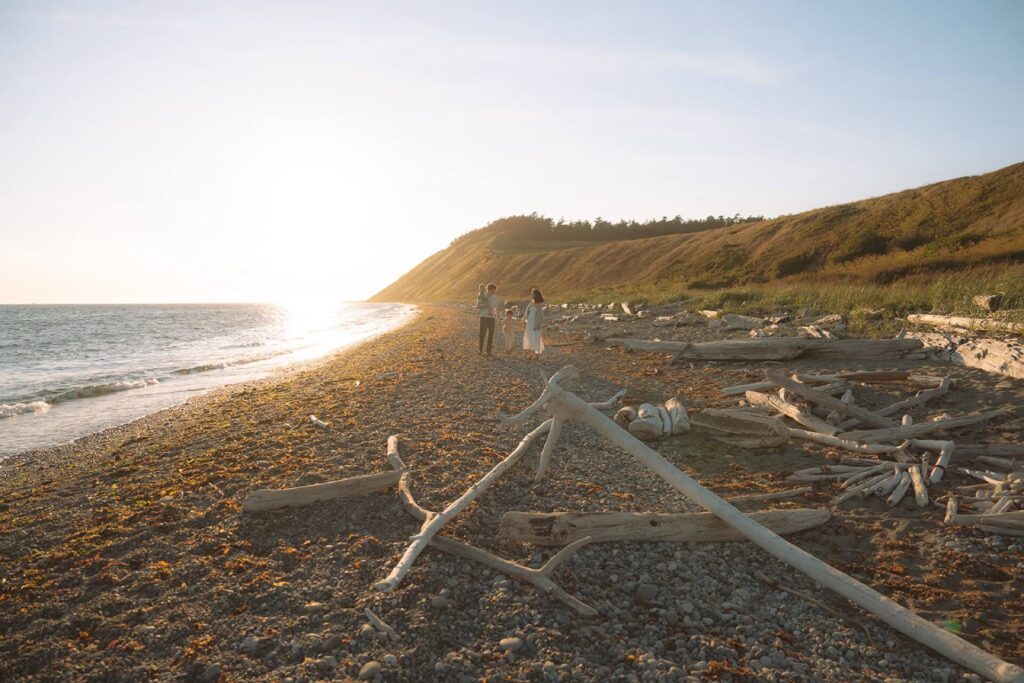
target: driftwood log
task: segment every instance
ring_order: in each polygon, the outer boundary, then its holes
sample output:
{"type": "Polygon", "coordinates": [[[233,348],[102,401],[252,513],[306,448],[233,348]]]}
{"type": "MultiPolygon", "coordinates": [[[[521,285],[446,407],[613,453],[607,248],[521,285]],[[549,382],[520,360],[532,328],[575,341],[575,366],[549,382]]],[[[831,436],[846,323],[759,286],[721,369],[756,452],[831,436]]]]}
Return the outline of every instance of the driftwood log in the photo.
{"type": "Polygon", "coordinates": [[[318,501],[365,495],[398,485],[399,473],[386,471],[357,477],[279,490],[261,489],[252,492],[243,502],[242,511],[248,513],[307,505],[318,501]]]}
{"type": "Polygon", "coordinates": [[[956,417],[918,423],[912,425],[870,430],[859,430],[841,433],[839,438],[872,442],[887,441],[897,441],[916,438],[936,431],[957,428],[971,425],[986,421],[1006,414],[1006,410],[1000,409],[956,417]]]}
{"type": "Polygon", "coordinates": [[[724,360],[791,360],[798,357],[817,358],[854,358],[869,359],[898,358],[910,352],[920,350],[924,345],[917,339],[863,339],[837,340],[782,337],[768,337],[764,338],[696,343],[672,341],[656,341],[615,338],[607,339],[606,343],[634,350],[672,353],[681,359],[724,360]]]}
{"type": "MultiPolygon", "coordinates": [[[[560,546],[588,537],[595,541],[663,542],[730,542],[747,540],[743,534],[729,527],[709,512],[673,514],[618,512],[565,512],[543,513],[510,511],[503,514],[499,533],[512,540],[546,546],[560,546]]],[[[777,534],[785,535],[820,526],[832,516],[827,508],[804,508],[793,510],[779,510],[750,513],[749,517],[777,534]]]]}
{"type": "Polygon", "coordinates": [[[734,446],[750,448],[773,447],[780,446],[788,440],[790,431],[778,417],[758,415],[736,410],[708,408],[690,417],[690,422],[693,427],[715,439],[734,446]]]}
{"type": "Polygon", "coordinates": [[[908,322],[918,324],[927,325],[941,329],[958,330],[988,331],[1018,333],[1024,333],[1024,324],[983,318],[926,314],[912,314],[907,316],[908,322]]]}
{"type": "Polygon", "coordinates": [[[976,368],[988,372],[1024,380],[1024,348],[1021,344],[992,339],[980,339],[967,342],[959,346],[952,355],[952,361],[962,366],[976,368]]]}

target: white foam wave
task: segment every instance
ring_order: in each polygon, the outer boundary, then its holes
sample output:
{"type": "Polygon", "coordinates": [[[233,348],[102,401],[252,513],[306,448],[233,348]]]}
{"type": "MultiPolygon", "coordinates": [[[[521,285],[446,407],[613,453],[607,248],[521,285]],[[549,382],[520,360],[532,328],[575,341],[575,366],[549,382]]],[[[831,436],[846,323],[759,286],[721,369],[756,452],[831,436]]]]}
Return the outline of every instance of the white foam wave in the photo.
{"type": "Polygon", "coordinates": [[[94,397],[112,393],[151,386],[160,383],[156,378],[145,378],[147,379],[131,380],[85,386],[63,392],[51,398],[50,402],[59,402],[77,399],[94,397]]]}
{"type": "Polygon", "coordinates": [[[48,411],[52,406],[44,401],[38,400],[25,403],[0,404],[0,418],[5,418],[28,413],[42,413],[48,411]]]}

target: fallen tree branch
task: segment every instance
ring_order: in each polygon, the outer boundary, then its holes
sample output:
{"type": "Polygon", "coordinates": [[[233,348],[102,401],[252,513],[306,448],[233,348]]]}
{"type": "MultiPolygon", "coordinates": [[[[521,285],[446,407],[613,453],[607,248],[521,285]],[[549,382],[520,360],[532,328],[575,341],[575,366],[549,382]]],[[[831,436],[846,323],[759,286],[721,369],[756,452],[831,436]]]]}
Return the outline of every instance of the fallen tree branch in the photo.
{"type": "MultiPolygon", "coordinates": [[[[838,412],[858,418],[860,421],[880,427],[889,427],[893,425],[892,421],[877,415],[855,404],[847,404],[842,401],[792,379],[779,372],[768,372],[767,378],[788,390],[807,399],[838,412]]],[[[844,435],[843,438],[851,438],[844,435]]]]}

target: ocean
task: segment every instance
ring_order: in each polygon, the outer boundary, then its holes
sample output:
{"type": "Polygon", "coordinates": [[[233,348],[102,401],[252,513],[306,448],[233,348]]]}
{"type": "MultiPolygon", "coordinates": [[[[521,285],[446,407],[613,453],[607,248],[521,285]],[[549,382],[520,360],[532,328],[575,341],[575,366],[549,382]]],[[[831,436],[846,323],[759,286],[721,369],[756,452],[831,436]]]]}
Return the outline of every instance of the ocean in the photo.
{"type": "Polygon", "coordinates": [[[27,450],[65,443],[181,403],[191,397],[221,386],[260,378],[287,364],[311,359],[393,329],[407,321],[414,310],[410,305],[347,303],[331,306],[291,307],[257,304],[158,305],[0,305],[0,458],[27,450]]]}

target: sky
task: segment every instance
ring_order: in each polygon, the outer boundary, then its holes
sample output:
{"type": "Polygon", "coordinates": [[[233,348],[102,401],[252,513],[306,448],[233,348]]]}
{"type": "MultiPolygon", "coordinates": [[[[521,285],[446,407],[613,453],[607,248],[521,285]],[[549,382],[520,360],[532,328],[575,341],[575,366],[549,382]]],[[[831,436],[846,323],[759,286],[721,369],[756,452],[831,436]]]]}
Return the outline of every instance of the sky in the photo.
{"type": "Polygon", "coordinates": [[[1024,2],[1003,2],[485,2],[61,2],[0,0],[0,303],[188,302],[354,300],[370,296],[457,236],[499,217],[535,211],[556,218],[644,219],[678,215],[786,214],[993,170],[1024,160],[1024,2]]]}

